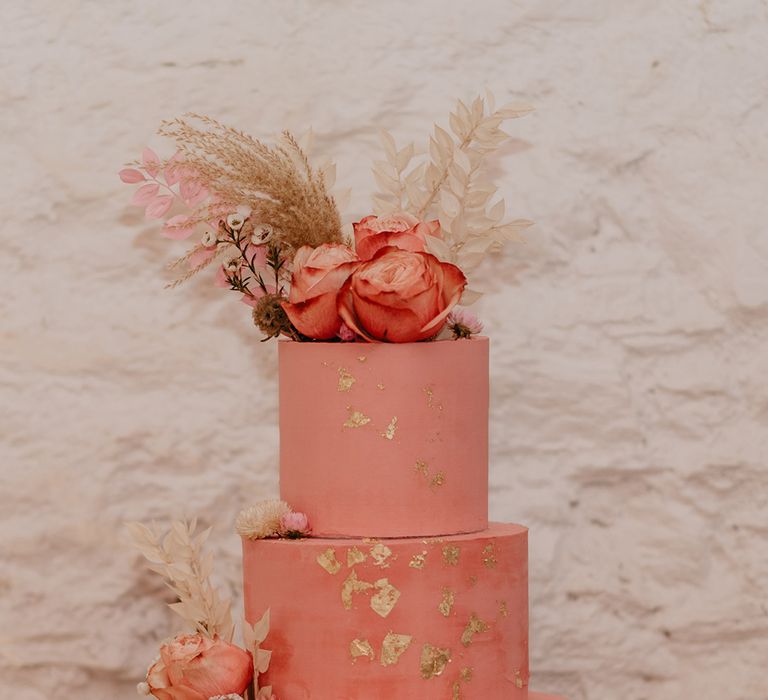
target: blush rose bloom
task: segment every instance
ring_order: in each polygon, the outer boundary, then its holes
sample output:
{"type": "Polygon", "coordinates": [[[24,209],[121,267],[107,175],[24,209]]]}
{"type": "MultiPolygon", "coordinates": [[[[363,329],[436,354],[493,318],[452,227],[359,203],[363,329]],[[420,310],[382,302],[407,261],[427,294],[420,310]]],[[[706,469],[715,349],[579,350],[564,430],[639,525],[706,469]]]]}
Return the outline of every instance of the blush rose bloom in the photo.
{"type": "Polygon", "coordinates": [[[359,263],[359,259],[349,247],[339,244],[323,244],[316,248],[304,246],[298,250],[294,258],[294,267],[288,301],[282,304],[287,316],[299,332],[312,339],[325,340],[335,337],[340,330],[341,320],[337,311],[337,295],[349,276],[359,263]]]}
{"type": "Polygon", "coordinates": [[[444,327],[447,316],[460,299],[467,281],[460,269],[453,264],[442,262],[429,253],[404,251],[392,246],[378,251],[371,260],[361,264],[347,280],[339,296],[339,313],[346,324],[359,335],[370,341],[395,342],[416,342],[434,337],[444,327]]]}
{"type": "Polygon", "coordinates": [[[151,694],[160,700],[206,700],[217,695],[242,694],[249,685],[253,677],[253,663],[251,655],[244,650],[219,638],[210,639],[199,634],[179,635],[160,647],[160,659],[149,669],[146,680],[151,694]]]}
{"type": "Polygon", "coordinates": [[[353,224],[356,252],[361,260],[370,260],[377,251],[385,247],[390,246],[414,252],[425,252],[426,236],[431,235],[437,237],[441,237],[440,225],[438,221],[422,222],[416,217],[406,212],[399,212],[386,217],[369,216],[353,224]]]}

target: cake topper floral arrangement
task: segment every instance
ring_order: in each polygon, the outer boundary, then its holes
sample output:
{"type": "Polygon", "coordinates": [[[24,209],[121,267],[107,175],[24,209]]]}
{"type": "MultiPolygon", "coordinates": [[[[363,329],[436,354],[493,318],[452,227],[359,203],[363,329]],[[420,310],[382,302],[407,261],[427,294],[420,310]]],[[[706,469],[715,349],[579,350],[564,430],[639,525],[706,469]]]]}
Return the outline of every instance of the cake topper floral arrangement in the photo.
{"type": "Polygon", "coordinates": [[[170,286],[176,286],[209,267],[215,269],[215,285],[240,293],[242,301],[252,308],[253,320],[266,339],[281,336],[298,341],[327,341],[416,342],[448,337],[467,338],[483,328],[471,312],[458,306],[471,304],[480,294],[470,285],[471,275],[487,254],[516,239],[531,222],[520,219],[504,221],[505,205],[482,172],[488,156],[510,138],[500,125],[531,110],[524,106],[495,107],[491,93],[467,103],[460,100],[449,116],[448,129],[435,125],[425,151],[418,152],[413,142],[399,149],[389,132],[380,133],[385,157],[374,162],[373,175],[379,189],[373,196],[373,213],[352,224],[351,236],[345,231],[333,189],[336,168],[330,163],[314,166],[308,156],[310,137],[301,142],[287,131],[272,146],[208,117],[192,114],[164,123],[158,133],[175,141],[176,153],[165,161],[146,148],[141,159],[120,171],[122,182],[139,185],[131,202],[144,207],[147,219],[163,219],[162,235],[175,240],[197,239],[184,255],[169,266],[179,274],[170,286]]]}

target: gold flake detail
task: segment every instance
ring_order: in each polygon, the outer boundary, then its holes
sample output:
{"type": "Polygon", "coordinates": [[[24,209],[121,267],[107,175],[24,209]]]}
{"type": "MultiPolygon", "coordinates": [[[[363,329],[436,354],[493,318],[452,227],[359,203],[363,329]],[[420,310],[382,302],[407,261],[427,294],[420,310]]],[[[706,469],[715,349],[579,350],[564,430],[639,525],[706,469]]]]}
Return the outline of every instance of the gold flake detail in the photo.
{"type": "Polygon", "coordinates": [[[367,356],[362,355],[357,358],[359,362],[363,363],[367,361],[367,356]]]}
{"type": "Polygon", "coordinates": [[[471,587],[474,587],[477,583],[478,579],[476,575],[473,575],[469,577],[469,582],[471,587]]]}
{"type": "Polygon", "coordinates": [[[452,688],[452,700],[461,700],[461,685],[459,681],[454,681],[452,688]]]}
{"type": "Polygon", "coordinates": [[[375,653],[370,643],[366,640],[354,639],[350,644],[350,654],[353,660],[354,661],[363,656],[373,659],[375,658],[375,653]]]}
{"type": "Polygon", "coordinates": [[[416,471],[426,477],[428,477],[429,471],[427,463],[421,460],[416,461],[415,469],[416,471]]]}
{"type": "Polygon", "coordinates": [[[398,419],[397,416],[394,416],[387,427],[385,432],[381,434],[385,439],[389,440],[393,440],[396,432],[398,419]]]}
{"type": "Polygon", "coordinates": [[[520,670],[516,670],[515,673],[515,677],[514,681],[515,685],[518,689],[522,689],[524,686],[524,682],[522,678],[520,670]]]}
{"type": "Polygon", "coordinates": [[[377,387],[379,390],[383,390],[385,389],[385,385],[383,383],[379,383],[378,382],[377,387]]]}
{"type": "Polygon", "coordinates": [[[454,592],[447,588],[443,588],[442,595],[443,595],[441,603],[438,605],[438,609],[443,616],[449,617],[453,606],[455,602],[455,596],[454,592]]]}
{"type": "Polygon", "coordinates": [[[473,676],[473,668],[469,667],[464,667],[460,673],[460,677],[463,682],[468,682],[472,680],[473,676]]]}
{"type": "Polygon", "coordinates": [[[420,662],[421,677],[425,679],[429,679],[440,676],[444,671],[451,658],[451,653],[450,649],[438,648],[426,643],[423,647],[420,662]]]}
{"type": "Polygon", "coordinates": [[[420,553],[413,556],[408,566],[415,569],[423,569],[425,565],[428,552],[425,550],[420,553]]]}
{"type": "Polygon", "coordinates": [[[499,604],[499,614],[503,617],[508,617],[509,614],[507,601],[506,600],[502,600],[499,604]]]}
{"type": "Polygon", "coordinates": [[[371,418],[367,416],[360,411],[356,410],[348,409],[350,412],[349,418],[344,422],[343,427],[352,428],[359,428],[371,422],[371,418]]]}
{"type": "Polygon", "coordinates": [[[358,564],[362,563],[367,559],[367,555],[356,547],[351,548],[353,549],[348,550],[347,555],[347,563],[348,569],[358,564]]]}
{"type": "Polygon", "coordinates": [[[382,643],[380,661],[382,666],[388,666],[396,664],[401,656],[408,648],[412,640],[412,635],[395,634],[391,632],[387,634],[382,643]]]}
{"type": "Polygon", "coordinates": [[[345,609],[350,610],[352,607],[352,594],[367,591],[374,587],[373,584],[360,580],[358,578],[355,570],[353,569],[342,585],[341,596],[342,603],[345,609]]]}
{"type": "Polygon", "coordinates": [[[324,552],[317,556],[317,563],[330,574],[335,575],[341,568],[341,563],[336,558],[334,548],[327,548],[324,552]]]}
{"type": "Polygon", "coordinates": [[[356,378],[345,368],[339,368],[338,371],[339,378],[338,383],[338,392],[349,392],[356,381],[356,378]]]}
{"type": "Polygon", "coordinates": [[[397,588],[388,582],[387,578],[376,581],[375,586],[378,592],[372,596],[370,601],[371,607],[381,617],[386,618],[395,606],[401,594],[397,588]]]}
{"type": "Polygon", "coordinates": [[[381,543],[377,543],[371,548],[370,553],[371,556],[374,561],[374,565],[381,568],[389,568],[389,564],[387,560],[392,556],[392,550],[387,546],[381,543]]]}
{"type": "Polygon", "coordinates": [[[474,635],[483,632],[488,631],[489,625],[479,618],[476,613],[472,613],[471,617],[461,637],[461,642],[465,647],[469,647],[472,644],[474,635]]]}
{"type": "Polygon", "coordinates": [[[430,481],[430,486],[435,487],[439,487],[445,484],[445,473],[441,471],[434,475],[430,481]]]}
{"type": "Polygon", "coordinates": [[[427,398],[427,403],[429,407],[433,407],[434,391],[432,385],[426,385],[423,390],[427,398]]]}
{"type": "Polygon", "coordinates": [[[445,545],[442,550],[444,562],[448,565],[452,566],[456,566],[459,561],[460,551],[457,546],[449,545],[445,545]]]}
{"type": "Polygon", "coordinates": [[[493,568],[497,565],[497,560],[495,556],[495,547],[493,543],[488,543],[483,550],[483,562],[486,568],[493,568]]]}

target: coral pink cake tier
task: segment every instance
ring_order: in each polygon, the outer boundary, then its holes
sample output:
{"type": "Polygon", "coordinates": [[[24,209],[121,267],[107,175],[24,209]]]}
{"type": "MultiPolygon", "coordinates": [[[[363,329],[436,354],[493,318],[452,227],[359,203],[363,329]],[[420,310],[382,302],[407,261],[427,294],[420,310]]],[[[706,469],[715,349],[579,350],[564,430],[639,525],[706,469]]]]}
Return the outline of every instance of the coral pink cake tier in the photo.
{"type": "Polygon", "coordinates": [[[282,499],[309,516],[316,536],[372,536],[379,537],[428,536],[482,531],[487,525],[488,456],[488,338],[475,338],[471,340],[397,344],[279,343],[280,399],[280,490],[282,499]]]}
{"type": "Polygon", "coordinates": [[[527,698],[528,667],[527,530],[521,526],[494,524],[480,534],[447,537],[378,540],[356,539],[243,540],[245,618],[254,624],[269,607],[271,621],[270,644],[281,651],[273,656],[263,682],[281,690],[281,695],[291,700],[437,700],[460,698],[503,700],[527,698]]]}

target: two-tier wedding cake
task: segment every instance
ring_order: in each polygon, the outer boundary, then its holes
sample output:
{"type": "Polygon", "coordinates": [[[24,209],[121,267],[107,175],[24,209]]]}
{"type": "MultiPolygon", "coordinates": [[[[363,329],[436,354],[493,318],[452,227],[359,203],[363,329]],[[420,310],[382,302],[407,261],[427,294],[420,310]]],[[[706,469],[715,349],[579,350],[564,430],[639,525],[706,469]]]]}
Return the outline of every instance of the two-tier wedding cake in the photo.
{"type": "Polygon", "coordinates": [[[374,214],[344,227],[332,189],[334,168],[312,166],[304,143],[287,133],[273,146],[205,117],[190,115],[164,124],[160,133],[175,140],[177,152],[165,161],[146,148],[141,159],[120,171],[122,181],[139,185],[132,200],[151,218],[164,219],[163,235],[178,240],[200,237],[170,268],[180,271],[171,287],[212,266],[218,286],[236,291],[266,338],[279,337],[280,498],[252,503],[237,516],[236,529],[243,541],[245,618],[239,647],[229,601],[211,583],[212,560],[204,550],[208,531],[196,532],[196,522],[175,522],[165,535],[137,522],[129,526],[135,544],[176,595],[170,607],[184,619],[190,631],[163,643],[138,691],[166,700],[545,700],[529,690],[527,528],[488,521],[489,342],[479,321],[466,307],[478,298],[482,280],[472,271],[531,223],[524,220],[503,221],[504,203],[482,173],[483,161],[508,138],[499,125],[528,111],[519,105],[496,108],[491,95],[458,105],[448,118],[450,132],[436,125],[424,152],[410,144],[398,150],[391,135],[383,131],[384,159],[374,163],[374,214]]]}

